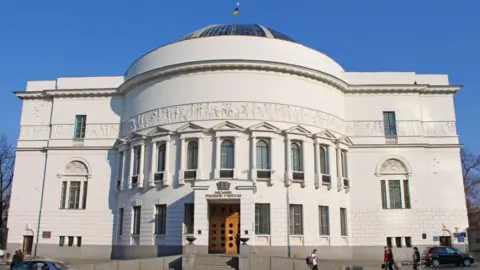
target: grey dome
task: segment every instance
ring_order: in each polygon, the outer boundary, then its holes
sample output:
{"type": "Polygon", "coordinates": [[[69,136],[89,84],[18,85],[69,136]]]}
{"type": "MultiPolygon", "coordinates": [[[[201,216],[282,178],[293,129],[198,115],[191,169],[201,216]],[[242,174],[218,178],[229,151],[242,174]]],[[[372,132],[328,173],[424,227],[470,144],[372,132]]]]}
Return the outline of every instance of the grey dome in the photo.
{"type": "Polygon", "coordinates": [[[283,40],[292,42],[296,42],[293,39],[284,34],[264,26],[253,24],[221,24],[217,25],[211,25],[195,31],[176,41],[181,41],[186,40],[204,37],[221,36],[229,35],[234,36],[250,36],[263,37],[283,40]]]}

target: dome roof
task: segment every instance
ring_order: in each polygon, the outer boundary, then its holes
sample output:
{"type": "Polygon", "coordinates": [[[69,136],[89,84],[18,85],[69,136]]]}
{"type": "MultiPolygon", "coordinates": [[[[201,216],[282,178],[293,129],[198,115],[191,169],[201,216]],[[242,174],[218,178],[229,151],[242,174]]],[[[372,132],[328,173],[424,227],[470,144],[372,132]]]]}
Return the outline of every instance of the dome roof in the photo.
{"type": "Polygon", "coordinates": [[[217,25],[211,25],[195,31],[185,36],[176,42],[186,40],[204,37],[221,36],[229,35],[230,36],[250,36],[263,37],[283,40],[292,42],[296,42],[293,39],[284,34],[264,26],[253,24],[221,24],[217,25]]]}

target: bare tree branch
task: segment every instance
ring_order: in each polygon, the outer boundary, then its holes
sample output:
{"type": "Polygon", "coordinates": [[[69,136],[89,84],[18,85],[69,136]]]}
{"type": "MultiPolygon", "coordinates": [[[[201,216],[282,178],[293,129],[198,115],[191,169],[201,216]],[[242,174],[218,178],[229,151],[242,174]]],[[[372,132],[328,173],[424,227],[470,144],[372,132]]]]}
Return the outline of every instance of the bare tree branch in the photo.
{"type": "Polygon", "coordinates": [[[461,153],[461,159],[463,175],[464,189],[466,198],[467,210],[470,211],[477,209],[480,205],[479,195],[480,181],[480,156],[473,153],[466,149],[462,148],[461,153]]]}
{"type": "Polygon", "coordinates": [[[15,157],[15,151],[12,145],[8,141],[7,137],[4,135],[0,135],[0,228],[3,228],[6,223],[7,217],[8,208],[10,200],[11,188],[13,180],[15,157]]]}

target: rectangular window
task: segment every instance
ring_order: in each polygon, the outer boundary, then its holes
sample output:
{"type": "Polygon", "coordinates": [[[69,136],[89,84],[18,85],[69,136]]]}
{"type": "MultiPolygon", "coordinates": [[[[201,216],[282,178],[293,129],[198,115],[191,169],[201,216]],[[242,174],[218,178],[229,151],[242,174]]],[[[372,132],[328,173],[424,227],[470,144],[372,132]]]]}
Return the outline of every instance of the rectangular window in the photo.
{"type": "Polygon", "coordinates": [[[387,209],[387,199],[386,184],[385,180],[381,180],[381,193],[382,207],[383,209],[387,209]]]}
{"type": "Polygon", "coordinates": [[[61,194],[61,198],[60,209],[64,209],[65,208],[67,189],[68,182],[67,181],[63,181],[62,183],[61,194]]]}
{"type": "Polygon", "coordinates": [[[389,190],[390,208],[393,209],[401,209],[402,207],[402,196],[401,191],[400,180],[389,180],[388,182],[389,190]]]}
{"type": "Polygon", "coordinates": [[[118,219],[118,235],[122,235],[123,233],[123,228],[124,212],[124,208],[120,208],[119,210],[118,219]]]}
{"type": "Polygon", "coordinates": [[[405,237],[405,243],[406,247],[412,247],[411,238],[412,237],[405,237]]]}
{"type": "Polygon", "coordinates": [[[402,247],[402,245],[401,241],[402,237],[395,237],[396,248],[397,247],[402,247]]]}
{"type": "Polygon", "coordinates": [[[268,170],[270,169],[269,158],[269,144],[267,140],[265,139],[261,139],[256,142],[256,168],[260,170],[268,170]]]}
{"type": "Polygon", "coordinates": [[[384,130],[385,136],[386,136],[397,137],[396,122],[395,112],[391,111],[385,111],[387,112],[383,112],[384,130]]]}
{"type": "Polygon", "coordinates": [[[82,243],[82,237],[81,236],[77,236],[77,247],[81,247],[82,243]]]}
{"type": "Polygon", "coordinates": [[[194,204],[192,203],[186,203],[184,207],[184,219],[185,233],[188,234],[193,234],[194,232],[194,204]]]}
{"type": "Polygon", "coordinates": [[[133,208],[133,229],[132,234],[134,235],[138,235],[140,234],[141,220],[141,206],[136,206],[134,207],[133,208]]]}
{"type": "Polygon", "coordinates": [[[291,204],[290,207],[290,234],[293,235],[303,235],[303,206],[301,205],[295,204],[291,204]]]}
{"type": "Polygon", "coordinates": [[[340,218],[341,232],[341,236],[347,236],[348,234],[347,212],[346,208],[340,208],[340,218]]]}
{"type": "Polygon", "coordinates": [[[392,238],[390,237],[388,237],[386,238],[387,242],[387,247],[391,248],[392,246],[392,238]]]}
{"type": "Polygon", "coordinates": [[[68,236],[68,246],[71,247],[73,246],[74,242],[74,237],[72,236],[68,236]]]}
{"type": "Polygon", "coordinates": [[[141,148],[142,147],[138,146],[134,148],[134,165],[133,170],[134,174],[132,175],[137,176],[140,172],[140,166],[141,166],[140,162],[142,153],[141,152],[141,148]]]}
{"type": "Polygon", "coordinates": [[[164,235],[166,231],[166,219],[167,205],[165,204],[161,204],[163,205],[155,205],[156,210],[155,215],[155,234],[158,235],[164,235]]]}
{"type": "Polygon", "coordinates": [[[409,185],[408,180],[403,180],[404,197],[405,207],[405,208],[410,209],[411,207],[410,196],[409,189],[409,185]]]}
{"type": "Polygon", "coordinates": [[[71,183],[70,181],[69,195],[69,199],[68,208],[71,209],[79,209],[80,195],[80,188],[81,182],[79,181],[72,181],[71,183]]]}
{"type": "Polygon", "coordinates": [[[65,242],[64,244],[65,240],[65,236],[59,236],[59,246],[64,246],[65,242]]]}
{"type": "Polygon", "coordinates": [[[271,222],[270,215],[270,204],[266,204],[259,203],[255,204],[255,234],[260,235],[270,235],[270,220],[271,222]]]}
{"type": "Polygon", "coordinates": [[[319,206],[319,211],[320,229],[320,235],[330,235],[329,226],[329,207],[327,206],[319,206]]]}
{"type": "Polygon", "coordinates": [[[341,152],[342,172],[343,179],[344,178],[348,178],[348,164],[347,151],[343,150],[341,152]]]}
{"type": "Polygon", "coordinates": [[[77,139],[81,139],[85,138],[86,122],[86,115],[76,115],[75,120],[75,131],[74,138],[77,139]]]}
{"type": "Polygon", "coordinates": [[[82,209],[86,209],[87,202],[87,198],[88,182],[86,181],[85,180],[84,185],[82,200],[82,209]]]}

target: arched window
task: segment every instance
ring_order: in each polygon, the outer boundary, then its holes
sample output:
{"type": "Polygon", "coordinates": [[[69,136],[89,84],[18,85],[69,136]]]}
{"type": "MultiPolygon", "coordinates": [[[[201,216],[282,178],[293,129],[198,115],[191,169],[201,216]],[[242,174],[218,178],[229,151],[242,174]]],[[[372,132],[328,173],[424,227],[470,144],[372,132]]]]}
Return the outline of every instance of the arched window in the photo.
{"type": "Polygon", "coordinates": [[[165,166],[166,150],[166,146],[165,144],[161,144],[158,148],[157,165],[157,172],[161,172],[165,171],[165,166]]]}
{"type": "Polygon", "coordinates": [[[349,179],[348,178],[348,168],[347,155],[347,151],[343,150],[341,152],[341,162],[342,174],[343,178],[349,179]]]}
{"type": "Polygon", "coordinates": [[[187,170],[195,170],[197,169],[198,161],[198,142],[196,141],[191,141],[188,143],[187,152],[187,170]]]}
{"type": "Polygon", "coordinates": [[[256,144],[256,168],[262,170],[269,170],[270,168],[269,159],[270,161],[269,154],[269,147],[268,143],[264,140],[259,140],[256,144]]]}
{"type": "Polygon", "coordinates": [[[303,171],[302,164],[301,147],[299,143],[298,142],[295,142],[291,143],[291,149],[292,167],[292,171],[296,172],[300,172],[303,171]]]}
{"type": "Polygon", "coordinates": [[[230,140],[223,140],[221,144],[221,168],[224,169],[233,169],[234,167],[234,143],[230,140]]]}
{"type": "Polygon", "coordinates": [[[322,145],[321,145],[319,150],[320,166],[320,173],[324,175],[330,175],[329,167],[328,154],[328,146],[322,145]]]}
{"type": "Polygon", "coordinates": [[[83,162],[79,161],[70,161],[66,166],[62,175],[61,196],[61,202],[60,209],[86,209],[87,196],[88,182],[88,174],[89,174],[87,166],[83,162]]]}

